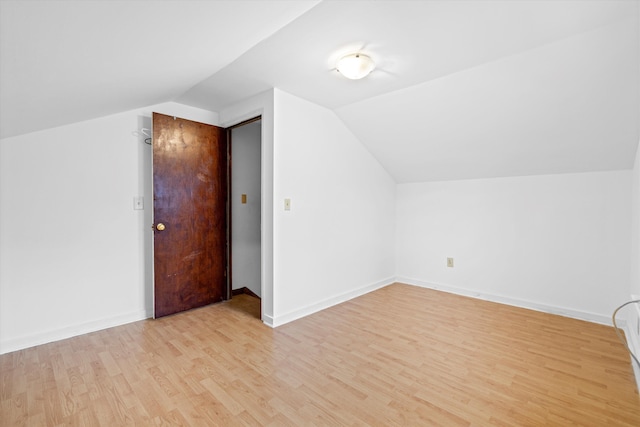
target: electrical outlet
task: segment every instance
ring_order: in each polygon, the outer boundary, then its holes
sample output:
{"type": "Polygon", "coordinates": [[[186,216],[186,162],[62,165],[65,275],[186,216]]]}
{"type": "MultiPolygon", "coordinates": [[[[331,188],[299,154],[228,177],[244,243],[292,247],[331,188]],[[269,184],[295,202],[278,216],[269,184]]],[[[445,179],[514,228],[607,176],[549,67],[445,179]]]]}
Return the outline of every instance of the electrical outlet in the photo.
{"type": "Polygon", "coordinates": [[[137,196],[135,197],[134,198],[134,210],[143,210],[144,208],[144,197],[142,196],[137,196]]]}
{"type": "Polygon", "coordinates": [[[450,257],[448,257],[447,260],[447,267],[452,268],[454,267],[454,259],[450,257]]]}

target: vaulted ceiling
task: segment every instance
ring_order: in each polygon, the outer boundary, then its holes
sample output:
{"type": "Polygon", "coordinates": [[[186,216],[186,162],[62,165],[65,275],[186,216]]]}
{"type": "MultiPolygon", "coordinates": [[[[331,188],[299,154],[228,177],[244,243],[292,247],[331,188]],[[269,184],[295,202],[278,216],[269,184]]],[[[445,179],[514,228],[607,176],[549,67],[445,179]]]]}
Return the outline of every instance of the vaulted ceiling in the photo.
{"type": "Polygon", "coordinates": [[[216,111],[274,86],[333,110],[398,182],[405,182],[626,169],[631,168],[640,135],[640,6],[638,1],[539,1],[236,1],[0,1],[0,130],[3,138],[169,101],[216,111]],[[334,71],[335,60],[352,50],[367,53],[376,61],[377,69],[366,79],[350,82],[334,71]]]}

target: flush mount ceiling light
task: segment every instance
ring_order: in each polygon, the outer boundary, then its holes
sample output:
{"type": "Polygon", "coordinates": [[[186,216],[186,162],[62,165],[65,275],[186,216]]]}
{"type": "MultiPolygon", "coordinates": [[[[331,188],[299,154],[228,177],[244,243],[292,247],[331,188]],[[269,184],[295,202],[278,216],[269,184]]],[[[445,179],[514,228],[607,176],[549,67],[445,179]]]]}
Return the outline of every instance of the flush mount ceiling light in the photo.
{"type": "Polygon", "coordinates": [[[338,60],[336,67],[337,71],[346,77],[355,80],[363,78],[369,74],[375,67],[373,60],[369,56],[359,53],[352,53],[354,54],[347,55],[338,60]]]}

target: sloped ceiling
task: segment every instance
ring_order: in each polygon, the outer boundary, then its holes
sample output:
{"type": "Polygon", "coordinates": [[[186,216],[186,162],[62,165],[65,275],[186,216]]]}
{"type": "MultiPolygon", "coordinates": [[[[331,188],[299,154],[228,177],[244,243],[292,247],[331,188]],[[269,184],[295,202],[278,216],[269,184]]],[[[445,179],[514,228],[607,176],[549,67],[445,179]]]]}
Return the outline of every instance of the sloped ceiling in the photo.
{"type": "Polygon", "coordinates": [[[274,86],[333,110],[399,183],[405,182],[624,169],[631,168],[640,135],[640,14],[639,1],[340,1],[306,2],[291,1],[1,2],[0,125],[3,137],[23,133],[171,100],[215,111],[274,86]],[[347,81],[333,69],[337,57],[356,50],[371,55],[378,67],[366,80],[347,81]]]}
{"type": "Polygon", "coordinates": [[[0,5],[0,137],[12,136],[173,100],[195,85],[222,69],[258,43],[267,38],[318,3],[318,1],[246,1],[92,0],[1,0],[0,5]]]}

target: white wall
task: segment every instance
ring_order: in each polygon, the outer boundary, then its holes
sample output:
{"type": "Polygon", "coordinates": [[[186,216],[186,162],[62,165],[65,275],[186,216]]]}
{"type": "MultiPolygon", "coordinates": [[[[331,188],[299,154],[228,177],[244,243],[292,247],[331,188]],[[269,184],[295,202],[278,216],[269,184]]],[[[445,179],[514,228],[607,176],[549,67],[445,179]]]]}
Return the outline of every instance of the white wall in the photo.
{"type": "Polygon", "coordinates": [[[636,153],[632,179],[632,210],[631,255],[631,279],[630,294],[640,297],[640,148],[636,153]]]}
{"type": "Polygon", "coordinates": [[[151,128],[151,113],[155,111],[213,124],[218,120],[217,114],[174,103],[167,103],[61,127],[0,140],[0,354],[5,352],[149,317],[152,312],[152,279],[150,274],[151,222],[151,149],[136,133],[141,127],[151,128]],[[145,209],[136,211],[133,207],[133,196],[145,196],[145,209]]]}
{"type": "Polygon", "coordinates": [[[262,317],[266,324],[276,326],[338,303],[392,282],[395,272],[394,240],[395,224],[395,183],[381,166],[331,111],[277,89],[273,89],[220,111],[221,126],[230,126],[257,116],[262,115],[262,213],[262,317]],[[292,199],[292,211],[284,212],[284,198],[292,199]]]}
{"type": "MultiPolygon", "coordinates": [[[[632,204],[631,248],[630,291],[627,300],[640,300],[640,149],[637,149],[632,177],[632,192],[631,196],[632,204]]],[[[626,321],[625,333],[630,347],[634,354],[640,359],[640,303],[635,303],[621,309],[618,317],[626,321]]],[[[640,367],[637,363],[632,362],[634,369],[639,390],[640,388],[640,367]]]]}
{"type": "Polygon", "coordinates": [[[536,176],[398,185],[397,199],[397,270],[400,281],[452,291],[602,322],[609,323],[613,309],[629,297],[631,206],[631,171],[536,176]],[[454,268],[446,268],[446,257],[454,257],[454,268]]]}
{"type": "Polygon", "coordinates": [[[261,208],[261,143],[261,121],[256,121],[231,130],[232,167],[231,180],[231,222],[232,254],[231,258],[232,266],[232,289],[248,288],[257,295],[261,296],[261,220],[260,216],[261,208]],[[246,195],[246,203],[242,203],[242,195],[246,195]]]}
{"type": "Polygon", "coordinates": [[[353,297],[392,282],[395,274],[394,236],[395,226],[395,183],[389,175],[333,112],[279,90],[274,91],[274,314],[271,324],[278,325],[353,297]],[[284,211],[284,198],[291,198],[291,211],[284,211]]]}

